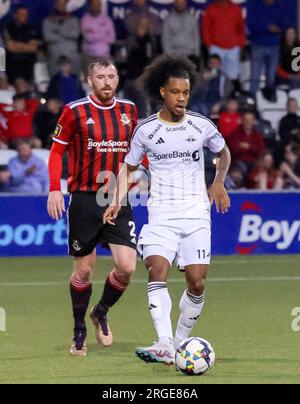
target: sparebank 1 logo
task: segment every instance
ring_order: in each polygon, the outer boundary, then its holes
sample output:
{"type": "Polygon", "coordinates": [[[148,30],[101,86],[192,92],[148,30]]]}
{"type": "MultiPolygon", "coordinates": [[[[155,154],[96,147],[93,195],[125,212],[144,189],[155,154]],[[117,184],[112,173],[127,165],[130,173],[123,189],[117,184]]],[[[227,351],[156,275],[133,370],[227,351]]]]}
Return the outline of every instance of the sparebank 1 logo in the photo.
{"type": "Polygon", "coordinates": [[[239,242],[237,246],[237,253],[246,255],[255,252],[260,246],[263,243],[271,245],[276,251],[283,252],[289,249],[294,242],[299,242],[299,249],[300,247],[300,219],[291,222],[287,220],[264,220],[263,215],[263,209],[257,204],[247,200],[241,207],[242,218],[241,223],[239,237],[239,242]]]}
{"type": "Polygon", "coordinates": [[[0,47],[0,70],[1,72],[5,72],[6,70],[6,52],[4,48],[0,47]]]}

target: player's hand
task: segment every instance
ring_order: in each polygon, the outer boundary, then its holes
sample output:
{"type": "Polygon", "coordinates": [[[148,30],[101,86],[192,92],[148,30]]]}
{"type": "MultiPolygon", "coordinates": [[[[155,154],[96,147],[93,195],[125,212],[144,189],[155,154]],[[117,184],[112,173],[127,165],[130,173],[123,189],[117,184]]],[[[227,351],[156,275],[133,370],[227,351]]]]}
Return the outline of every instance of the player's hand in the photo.
{"type": "Polygon", "coordinates": [[[63,214],[64,211],[65,213],[65,202],[63,194],[59,191],[54,191],[49,193],[48,202],[47,207],[49,215],[52,219],[58,220],[62,218],[63,214]]]}
{"type": "Polygon", "coordinates": [[[103,216],[103,223],[105,224],[109,224],[115,226],[115,220],[116,220],[121,209],[121,206],[117,205],[111,205],[106,211],[103,216]]]}
{"type": "Polygon", "coordinates": [[[218,213],[222,212],[223,214],[228,213],[229,209],[231,206],[231,202],[228,194],[225,188],[223,183],[219,182],[215,182],[209,191],[209,198],[210,196],[211,203],[215,202],[216,206],[216,209],[218,213]]]}

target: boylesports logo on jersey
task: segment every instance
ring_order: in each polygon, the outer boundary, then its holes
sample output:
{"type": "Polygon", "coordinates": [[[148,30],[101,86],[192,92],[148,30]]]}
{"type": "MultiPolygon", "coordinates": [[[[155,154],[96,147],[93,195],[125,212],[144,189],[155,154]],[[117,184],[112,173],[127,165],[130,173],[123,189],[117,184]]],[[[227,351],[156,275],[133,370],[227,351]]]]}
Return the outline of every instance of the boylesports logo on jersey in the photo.
{"type": "Polygon", "coordinates": [[[106,141],[104,140],[100,142],[97,142],[90,138],[88,141],[88,150],[96,149],[97,152],[122,152],[127,153],[128,151],[129,142],[127,141],[116,141],[112,140],[106,141]]]}
{"type": "Polygon", "coordinates": [[[128,117],[126,113],[122,113],[124,114],[121,114],[121,123],[125,126],[126,126],[130,125],[131,121],[128,117]]]}
{"type": "Polygon", "coordinates": [[[63,128],[62,127],[61,125],[57,124],[55,129],[53,133],[53,134],[55,137],[59,137],[61,133],[63,128]]]}
{"type": "Polygon", "coordinates": [[[200,155],[199,150],[197,150],[193,152],[187,151],[188,152],[183,152],[173,151],[172,153],[162,154],[154,153],[153,156],[156,161],[166,160],[173,159],[181,159],[185,162],[199,161],[200,159],[200,155]]]}

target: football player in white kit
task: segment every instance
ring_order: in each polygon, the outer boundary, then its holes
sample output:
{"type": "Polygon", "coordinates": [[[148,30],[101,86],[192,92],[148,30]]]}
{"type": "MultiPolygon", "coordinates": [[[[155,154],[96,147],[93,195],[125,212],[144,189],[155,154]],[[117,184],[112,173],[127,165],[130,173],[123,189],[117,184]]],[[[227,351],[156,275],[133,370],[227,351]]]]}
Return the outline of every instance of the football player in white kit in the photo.
{"type": "Polygon", "coordinates": [[[186,110],[196,73],[194,65],[187,59],[164,56],[155,60],[147,69],[142,78],[145,90],[152,96],[160,93],[163,100],[163,106],[160,112],[143,121],[136,129],[133,135],[130,152],[125,159],[125,164],[119,176],[115,200],[104,216],[104,222],[113,224],[120,209],[120,204],[127,192],[130,174],[136,170],[146,154],[148,159],[151,176],[151,190],[148,205],[149,223],[143,227],[138,244],[138,249],[149,272],[148,297],[150,311],[159,341],[152,346],[136,349],[137,356],[146,362],[173,364],[175,360],[175,351],[182,341],[188,338],[202,311],[205,298],[205,283],[211,258],[211,204],[214,200],[218,212],[226,213],[230,206],[230,200],[224,186],[225,179],[230,166],[230,153],[222,136],[215,125],[208,119],[198,114],[186,110]],[[187,285],[180,302],[180,315],[174,339],[171,320],[172,302],[168,291],[167,282],[169,270],[175,261],[180,268],[185,270],[187,285]],[[203,150],[205,146],[218,156],[215,181],[208,192],[206,186],[203,150]]]}

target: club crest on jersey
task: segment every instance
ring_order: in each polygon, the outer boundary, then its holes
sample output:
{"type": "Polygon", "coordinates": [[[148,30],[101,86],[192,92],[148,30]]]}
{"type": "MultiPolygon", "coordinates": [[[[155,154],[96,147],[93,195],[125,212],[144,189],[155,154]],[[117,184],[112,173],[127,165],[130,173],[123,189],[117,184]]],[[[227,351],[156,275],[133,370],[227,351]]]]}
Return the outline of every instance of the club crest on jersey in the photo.
{"type": "Polygon", "coordinates": [[[79,241],[78,240],[74,240],[72,245],[74,250],[78,252],[82,250],[82,246],[81,248],[79,241]]]}
{"type": "Polygon", "coordinates": [[[192,135],[191,135],[185,140],[190,143],[196,142],[197,139],[192,135]]]}
{"type": "Polygon", "coordinates": [[[122,114],[121,115],[121,123],[125,126],[126,126],[130,125],[131,121],[128,117],[126,113],[122,114]]]}
{"type": "Polygon", "coordinates": [[[61,125],[57,124],[57,125],[53,133],[53,134],[55,137],[59,137],[61,133],[63,128],[62,127],[61,125]]]}

